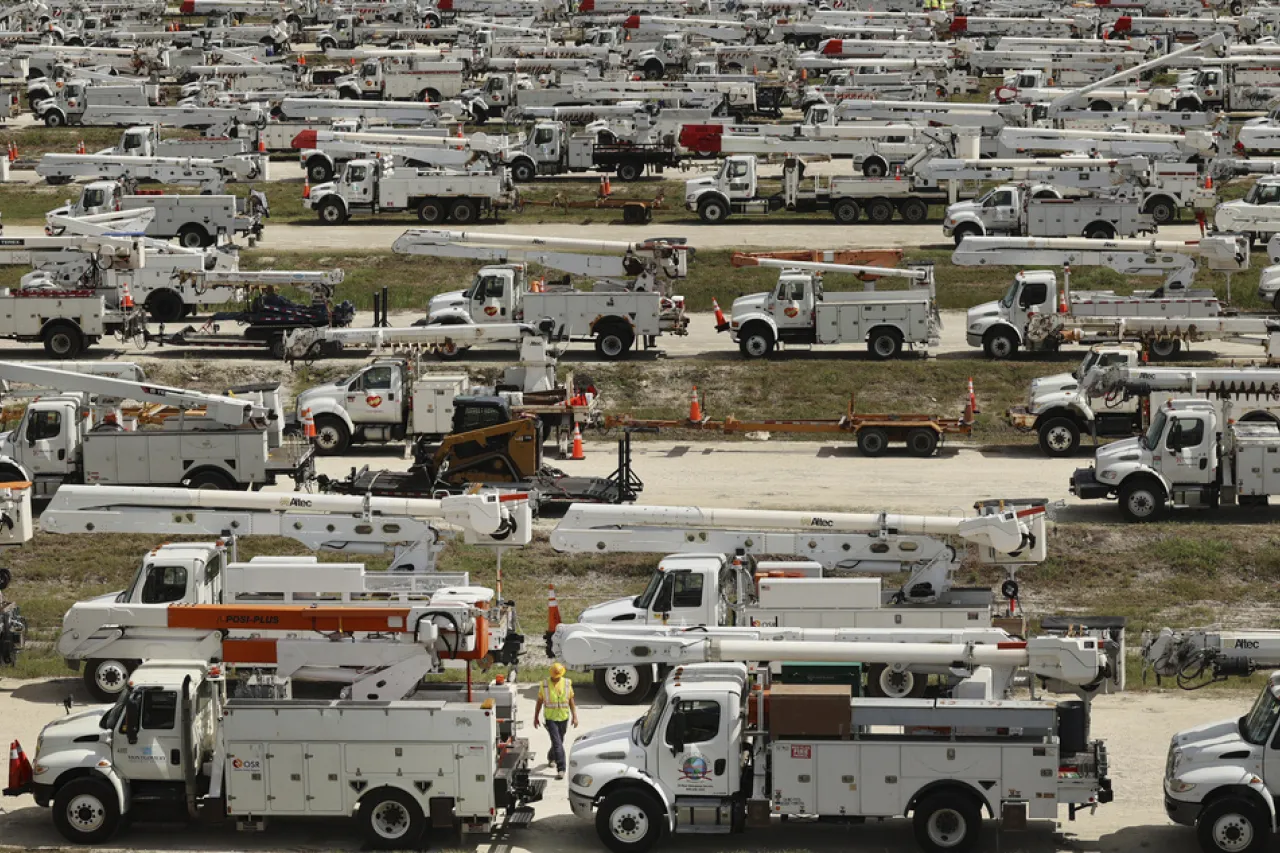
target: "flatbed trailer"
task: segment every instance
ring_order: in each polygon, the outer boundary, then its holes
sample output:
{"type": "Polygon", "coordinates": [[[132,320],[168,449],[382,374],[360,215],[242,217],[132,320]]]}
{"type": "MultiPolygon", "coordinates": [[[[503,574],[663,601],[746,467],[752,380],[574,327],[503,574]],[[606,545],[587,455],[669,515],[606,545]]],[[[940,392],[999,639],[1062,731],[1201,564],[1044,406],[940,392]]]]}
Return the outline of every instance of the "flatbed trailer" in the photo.
{"type": "Polygon", "coordinates": [[[601,195],[594,199],[580,200],[571,200],[564,197],[562,193],[557,193],[552,199],[545,201],[522,200],[524,206],[543,206],[561,210],[596,209],[621,210],[623,224],[647,224],[652,221],[653,211],[665,209],[665,195],[661,191],[651,200],[631,198],[615,198],[608,195],[601,195]]]}

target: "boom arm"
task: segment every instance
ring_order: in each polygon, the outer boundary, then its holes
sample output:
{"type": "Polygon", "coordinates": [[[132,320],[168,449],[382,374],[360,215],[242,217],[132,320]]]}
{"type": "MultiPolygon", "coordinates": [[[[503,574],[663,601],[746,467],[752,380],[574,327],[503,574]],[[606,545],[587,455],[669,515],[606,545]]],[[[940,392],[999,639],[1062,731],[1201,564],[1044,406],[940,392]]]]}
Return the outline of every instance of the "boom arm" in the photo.
{"type": "Polygon", "coordinates": [[[1280,399],[1280,370],[1260,367],[1238,368],[1152,368],[1144,366],[1136,369],[1121,365],[1114,365],[1100,371],[1091,371],[1085,378],[1085,389],[1090,396],[1101,396],[1121,391],[1144,396],[1156,391],[1180,392],[1218,396],[1248,396],[1270,399],[1280,399]]]}
{"type": "Polygon", "coordinates": [[[1177,630],[1162,628],[1158,633],[1144,633],[1142,651],[1144,674],[1148,667],[1160,678],[1173,677],[1180,688],[1192,690],[1235,676],[1248,676],[1258,669],[1280,667],[1280,630],[1250,630],[1232,631],[1208,628],[1177,630]]]}
{"type": "Polygon", "coordinates": [[[1128,79],[1136,79],[1146,72],[1166,66],[1183,57],[1199,53],[1205,50],[1221,48],[1225,43],[1225,34],[1216,33],[1205,39],[1191,45],[1171,51],[1167,54],[1123,70],[1059,96],[1049,104],[1048,113],[1049,117],[1056,117],[1069,109],[1091,92],[1128,79]]]}

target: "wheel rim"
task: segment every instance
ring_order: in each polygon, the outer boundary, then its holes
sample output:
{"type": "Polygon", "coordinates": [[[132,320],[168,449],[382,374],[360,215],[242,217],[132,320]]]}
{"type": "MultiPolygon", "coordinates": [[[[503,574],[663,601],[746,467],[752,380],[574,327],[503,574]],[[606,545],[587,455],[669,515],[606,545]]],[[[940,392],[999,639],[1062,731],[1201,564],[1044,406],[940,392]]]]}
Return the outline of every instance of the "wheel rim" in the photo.
{"type": "Polygon", "coordinates": [[[617,695],[631,695],[639,689],[639,675],[636,667],[626,666],[615,666],[607,669],[605,675],[605,681],[611,691],[617,695]]]}
{"type": "Polygon", "coordinates": [[[1070,429],[1064,426],[1057,426],[1048,430],[1046,434],[1046,443],[1053,451],[1065,451],[1071,446],[1073,438],[1070,429]]]}
{"type": "Polygon", "coordinates": [[[858,213],[857,207],[849,204],[844,204],[837,207],[837,216],[840,221],[844,223],[851,223],[856,221],[858,213]]]}
{"type": "Polygon", "coordinates": [[[105,806],[99,797],[88,794],[81,794],[72,798],[66,809],[66,816],[69,823],[78,831],[82,833],[91,833],[97,831],[104,825],[106,818],[105,806]]]}
{"type": "Polygon", "coordinates": [[[115,660],[101,662],[96,668],[94,674],[94,684],[101,691],[108,694],[116,694],[123,690],[128,677],[128,669],[122,662],[115,660]]]}
{"type": "Polygon", "coordinates": [[[759,335],[753,335],[748,338],[746,346],[748,353],[755,357],[763,357],[768,351],[768,344],[765,338],[759,335]]]}
{"type": "Polygon", "coordinates": [[[999,358],[1007,357],[1011,352],[1012,348],[1007,338],[1000,336],[993,339],[991,348],[992,354],[999,358]]]}
{"type": "Polygon", "coordinates": [[[337,222],[339,218],[339,209],[335,206],[327,206],[324,210],[324,217],[327,222],[337,222]]]}
{"type": "Polygon", "coordinates": [[[927,824],[927,833],[930,840],[936,846],[946,848],[955,847],[963,841],[966,829],[964,817],[955,809],[947,808],[936,811],[930,815],[927,824]]]}
{"type": "Polygon", "coordinates": [[[67,355],[72,351],[71,338],[69,334],[63,332],[59,332],[52,336],[50,340],[50,345],[55,354],[60,355],[67,355]]]}
{"type": "Polygon", "coordinates": [[[634,842],[645,837],[649,830],[649,822],[647,814],[638,806],[628,804],[616,808],[610,815],[609,823],[611,834],[619,841],[634,842]]]}
{"type": "Polygon", "coordinates": [[[879,680],[879,685],[886,698],[906,698],[914,687],[914,676],[911,672],[905,671],[899,672],[887,667],[881,673],[879,680]]]}
{"type": "Polygon", "coordinates": [[[873,433],[867,433],[863,439],[862,446],[865,453],[872,454],[878,453],[883,450],[884,446],[883,440],[879,434],[873,433]]]}
{"type": "Polygon", "coordinates": [[[925,434],[918,434],[912,437],[911,444],[912,450],[918,455],[924,455],[932,451],[932,436],[925,434]]]}
{"type": "Polygon", "coordinates": [[[1151,344],[1151,349],[1152,353],[1159,357],[1164,358],[1171,356],[1174,350],[1174,345],[1173,341],[1156,341],[1151,344]]]}
{"type": "Polygon", "coordinates": [[[453,214],[454,221],[460,223],[468,223],[474,219],[470,206],[464,205],[460,205],[454,209],[453,214]]]}
{"type": "Polygon", "coordinates": [[[1236,853],[1246,850],[1253,843],[1254,831],[1251,820],[1236,812],[1222,816],[1215,821],[1212,828],[1212,833],[1215,844],[1219,849],[1231,853],[1236,853]]]}
{"type": "Polygon", "coordinates": [[[607,335],[601,338],[601,352],[608,357],[615,357],[619,355],[623,352],[623,348],[621,339],[614,335],[607,335]]]}
{"type": "Polygon", "coordinates": [[[1129,493],[1126,503],[1128,510],[1134,517],[1147,518],[1154,514],[1156,506],[1156,501],[1153,493],[1145,489],[1138,489],[1129,493]]]}
{"type": "Polygon", "coordinates": [[[374,831],[382,838],[390,840],[399,839],[405,836],[408,832],[411,820],[407,810],[402,804],[394,801],[382,801],[375,807],[371,816],[371,825],[374,831]]]}
{"type": "Polygon", "coordinates": [[[883,223],[892,219],[892,209],[884,205],[877,205],[872,208],[871,212],[871,216],[877,223],[883,223]]]}
{"type": "Polygon", "coordinates": [[[891,336],[883,335],[876,339],[874,346],[875,351],[877,355],[887,358],[893,355],[896,349],[895,341],[891,336]]]}
{"type": "Polygon", "coordinates": [[[706,212],[706,216],[709,221],[718,222],[721,218],[721,211],[719,205],[715,204],[710,204],[705,208],[706,212]]]}
{"type": "Polygon", "coordinates": [[[326,426],[318,429],[316,439],[316,443],[321,449],[328,450],[334,450],[338,447],[340,442],[338,431],[334,426],[326,426]]]}

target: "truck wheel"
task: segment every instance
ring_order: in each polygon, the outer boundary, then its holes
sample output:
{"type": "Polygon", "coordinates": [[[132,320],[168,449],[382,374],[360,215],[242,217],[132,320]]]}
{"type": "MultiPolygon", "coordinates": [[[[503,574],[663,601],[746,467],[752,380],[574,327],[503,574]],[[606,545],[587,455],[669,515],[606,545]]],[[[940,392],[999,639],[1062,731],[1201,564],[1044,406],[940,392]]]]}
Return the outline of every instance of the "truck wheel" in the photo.
{"type": "Polygon", "coordinates": [[[475,222],[478,217],[478,207],[475,201],[470,199],[459,199],[452,204],[449,213],[450,220],[456,224],[469,224],[475,222]]]}
{"type": "Polygon", "coordinates": [[[91,659],[86,662],[82,678],[85,687],[94,700],[101,703],[113,703],[126,686],[129,675],[138,666],[139,662],[115,659],[91,659]]]}
{"type": "Polygon", "coordinates": [[[321,415],[315,419],[316,436],[314,442],[318,455],[340,455],[348,449],[350,442],[350,432],[345,423],[338,417],[331,415],[321,415]]]}
{"type": "Polygon", "coordinates": [[[72,180],[72,176],[59,176],[51,175],[46,177],[46,182],[51,186],[60,186],[69,184],[72,180]]]}
{"type": "Polygon", "coordinates": [[[1177,357],[1181,350],[1181,341],[1177,339],[1160,339],[1149,342],[1148,349],[1151,356],[1159,360],[1169,360],[1177,357]]]}
{"type": "Polygon", "coordinates": [[[872,331],[868,344],[868,350],[874,359],[882,361],[895,358],[901,353],[903,342],[902,335],[898,330],[891,328],[881,328],[872,331]]]}
{"type": "Polygon", "coordinates": [[[359,816],[366,842],[371,847],[377,849],[416,849],[426,830],[425,817],[419,804],[406,792],[393,788],[384,788],[372,792],[360,801],[359,816]]]}
{"type": "Polygon", "coordinates": [[[1196,829],[1201,849],[1207,853],[1253,853],[1266,849],[1270,833],[1265,820],[1248,800],[1237,797],[1227,797],[1212,802],[1203,809],[1196,822],[1196,829]]]}
{"type": "Polygon", "coordinates": [[[1100,223],[1089,226],[1085,231],[1083,236],[1087,239],[1100,240],[1113,240],[1116,236],[1115,228],[1107,224],[1100,223]]]}
{"type": "Polygon", "coordinates": [[[66,116],[59,111],[55,110],[51,110],[44,115],[44,122],[48,128],[57,128],[65,126],[67,122],[66,116]]]}
{"type": "Polygon", "coordinates": [[[860,452],[867,457],[878,457],[883,455],[888,445],[888,436],[884,429],[876,427],[868,427],[858,430],[857,435],[857,444],[860,452]]]}
{"type": "Polygon", "coordinates": [[[652,848],[662,837],[667,823],[662,807],[652,796],[639,789],[622,789],[611,794],[602,801],[597,810],[596,827],[599,838],[614,853],[644,853],[652,848]]]}
{"type": "Polygon", "coordinates": [[[320,158],[313,158],[307,165],[306,170],[308,180],[312,183],[319,184],[331,181],[334,176],[334,171],[328,162],[320,158]]]}
{"type": "Polygon", "coordinates": [[[867,669],[867,696],[874,698],[922,698],[929,684],[927,676],[909,671],[896,671],[886,664],[874,664],[867,669]]]}
{"type": "Polygon", "coordinates": [[[177,233],[178,243],[185,248],[202,248],[212,243],[205,229],[201,226],[193,223],[189,223],[181,227],[177,233]]]}
{"type": "Polygon", "coordinates": [[[478,126],[486,124],[489,114],[488,110],[482,105],[478,104],[474,104],[471,108],[472,123],[478,126]]]}
{"type": "Polygon", "coordinates": [[[429,87],[422,92],[420,100],[424,102],[435,103],[440,103],[443,99],[439,90],[429,87]]]}
{"type": "Polygon", "coordinates": [[[418,208],[417,214],[420,221],[427,224],[439,224],[444,221],[446,214],[444,205],[439,199],[429,198],[422,201],[418,208]]]}
{"type": "Polygon", "coordinates": [[[337,48],[336,40],[329,38],[321,40],[317,45],[322,52],[326,53],[337,48]]]}
{"type": "Polygon", "coordinates": [[[974,236],[974,237],[981,236],[982,232],[978,226],[970,224],[966,224],[957,227],[953,232],[953,236],[954,242],[957,247],[961,244],[965,237],[974,236]]]}
{"type": "Polygon", "coordinates": [[[513,181],[520,183],[526,183],[532,181],[536,176],[536,167],[532,162],[525,160],[519,160],[511,166],[511,173],[513,181]]]}
{"type": "Polygon", "coordinates": [[[860,214],[860,208],[857,202],[851,199],[841,199],[832,206],[832,211],[833,217],[839,224],[853,224],[857,222],[860,214]]]}
{"type": "Polygon", "coordinates": [[[61,322],[51,324],[43,330],[41,336],[44,349],[49,356],[58,359],[72,359],[81,354],[85,348],[84,338],[79,329],[70,323],[61,322]]]}
{"type": "Polygon", "coordinates": [[[928,207],[926,203],[918,199],[908,199],[900,204],[899,208],[899,212],[904,222],[911,224],[922,224],[928,219],[928,207]]]}
{"type": "Polygon", "coordinates": [[[916,840],[921,849],[930,853],[953,853],[971,850],[976,844],[981,830],[982,816],[980,807],[972,796],[949,792],[928,796],[914,808],[913,827],[916,840]]]}
{"type": "Polygon", "coordinates": [[[865,177],[872,178],[882,178],[886,176],[887,172],[887,165],[884,161],[873,158],[866,161],[862,164],[862,171],[865,177]]]}
{"type": "Polygon", "coordinates": [[[1071,456],[1078,450],[1081,434],[1080,428],[1074,420],[1066,417],[1055,417],[1041,424],[1038,431],[1040,447],[1047,456],[1060,458],[1071,456]]]}
{"type": "Polygon", "coordinates": [[[345,211],[341,203],[334,199],[330,199],[321,203],[318,209],[318,217],[321,223],[327,225],[341,225],[346,222],[347,216],[345,211]]]}
{"type": "Polygon", "coordinates": [[[1167,508],[1165,495],[1162,487],[1150,478],[1144,478],[1134,481],[1128,481],[1121,486],[1119,494],[1120,506],[1125,519],[1131,522],[1144,522],[1158,520],[1165,515],[1167,508]]]}
{"type": "Polygon", "coordinates": [[[623,161],[617,165],[617,175],[620,180],[626,182],[633,182],[639,180],[643,174],[643,165],[634,161],[623,161]]]}
{"type": "Polygon", "coordinates": [[[214,490],[234,490],[236,485],[229,476],[220,471],[212,470],[196,472],[185,480],[184,484],[187,488],[199,490],[203,489],[214,490]]]}
{"type": "Polygon", "coordinates": [[[179,321],[186,313],[186,306],[180,295],[172,291],[154,291],[146,300],[145,306],[149,314],[154,321],[160,323],[170,323],[179,321]]]}
{"type": "Polygon", "coordinates": [[[989,332],[984,338],[983,349],[988,358],[995,360],[1005,360],[1014,356],[1018,349],[1018,342],[1012,333],[1007,330],[996,329],[989,332]]]}
{"type": "Polygon", "coordinates": [[[743,356],[750,359],[767,358],[773,351],[776,344],[772,333],[765,328],[756,328],[748,332],[740,333],[739,344],[740,350],[743,356]]]}
{"type": "Polygon", "coordinates": [[[662,64],[656,61],[651,61],[644,66],[644,75],[646,79],[651,81],[663,79],[665,70],[662,64]]]}
{"type": "Polygon", "coordinates": [[[1147,206],[1145,212],[1152,216],[1154,222],[1158,225],[1164,225],[1174,221],[1177,217],[1177,210],[1169,199],[1165,198],[1157,198],[1151,200],[1147,206]]]}
{"type": "Polygon", "coordinates": [[[77,844],[95,844],[104,842],[112,836],[118,827],[121,817],[116,792],[104,778],[82,777],[71,780],[58,790],[53,800],[52,815],[55,826],[66,839],[77,844]]]}
{"type": "Polygon", "coordinates": [[[1202,109],[1202,105],[1196,98],[1190,97],[1183,97],[1178,100],[1175,105],[1175,111],[1180,112],[1197,112],[1202,109]]]}
{"type": "Polygon", "coordinates": [[[938,444],[938,433],[931,428],[921,427],[910,430],[905,438],[908,451],[912,456],[927,458],[933,456],[938,444]]]}
{"type": "Polygon", "coordinates": [[[890,200],[882,198],[878,198],[870,201],[866,207],[868,219],[875,224],[887,224],[893,221],[894,207],[890,200]]]}
{"type": "Polygon", "coordinates": [[[597,354],[609,361],[621,360],[626,357],[634,341],[634,337],[630,330],[619,327],[608,327],[596,333],[595,338],[595,347],[597,354]]]}
{"type": "Polygon", "coordinates": [[[698,206],[698,215],[702,222],[709,224],[718,224],[723,222],[729,217],[729,208],[725,202],[717,198],[703,199],[698,206]]]}
{"type": "Polygon", "coordinates": [[[1239,0],[1233,0],[1228,7],[1231,15],[1238,16],[1242,14],[1243,10],[1243,3],[1239,0]]]}
{"type": "Polygon", "coordinates": [[[643,703],[652,691],[654,679],[651,666],[608,666],[607,667],[593,671],[593,680],[597,691],[607,703],[617,705],[630,705],[643,703]]]}

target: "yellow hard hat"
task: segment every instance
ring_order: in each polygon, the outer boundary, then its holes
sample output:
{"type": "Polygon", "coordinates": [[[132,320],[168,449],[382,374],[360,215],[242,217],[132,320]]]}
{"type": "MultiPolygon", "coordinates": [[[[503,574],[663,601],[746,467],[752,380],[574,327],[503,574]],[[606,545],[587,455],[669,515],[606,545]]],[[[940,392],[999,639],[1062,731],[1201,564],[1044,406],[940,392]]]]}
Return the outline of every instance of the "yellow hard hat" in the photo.
{"type": "Polygon", "coordinates": [[[559,662],[554,662],[550,668],[550,674],[552,678],[558,678],[563,676],[566,671],[565,667],[559,662]]]}

